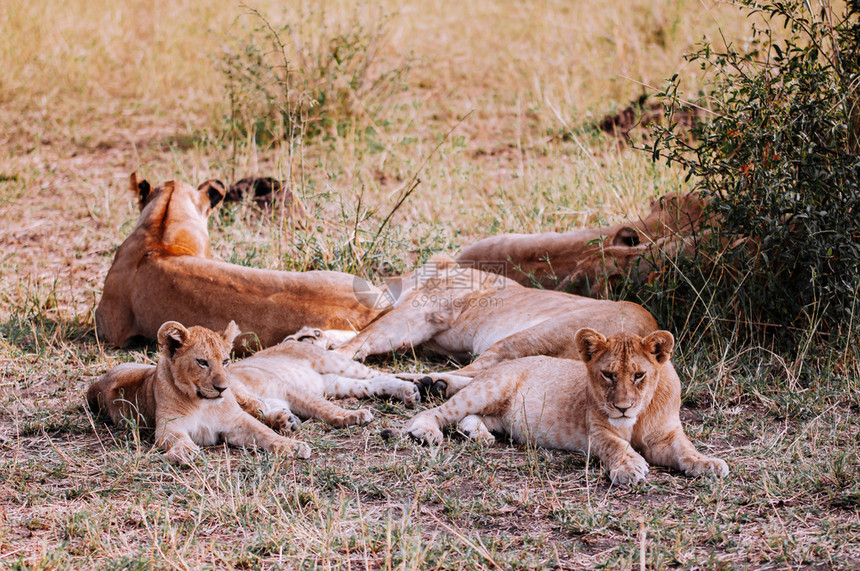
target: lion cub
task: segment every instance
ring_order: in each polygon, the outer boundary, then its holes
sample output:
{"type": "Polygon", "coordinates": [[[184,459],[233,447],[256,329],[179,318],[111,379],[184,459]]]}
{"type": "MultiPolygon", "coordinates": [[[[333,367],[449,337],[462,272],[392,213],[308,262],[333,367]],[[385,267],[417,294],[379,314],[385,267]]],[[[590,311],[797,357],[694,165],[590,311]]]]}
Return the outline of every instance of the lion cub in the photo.
{"type": "Polygon", "coordinates": [[[426,443],[439,444],[442,439],[441,427],[457,422],[461,431],[474,440],[494,442],[491,431],[507,433],[517,441],[531,441],[546,447],[587,452],[598,457],[608,469],[611,482],[618,484],[638,483],[644,479],[650,463],[679,469],[689,475],[711,474],[722,477],[728,474],[728,466],[723,460],[707,457],[696,451],[684,433],[679,419],[680,381],[670,360],[675,338],[668,331],[657,331],[643,338],[627,332],[606,337],[587,327],[578,331],[573,339],[583,361],[541,357],[528,357],[502,363],[479,374],[474,381],[444,404],[416,415],[404,430],[411,436],[426,443]]]}
{"type": "Polygon", "coordinates": [[[129,419],[154,429],[156,444],[167,449],[167,458],[174,463],[188,463],[199,450],[199,446],[213,445],[223,440],[234,446],[254,445],[270,451],[308,458],[311,452],[306,444],[280,435],[241,409],[233,392],[227,368],[232,344],[240,329],[232,321],[221,335],[199,326],[187,328],[176,322],[166,322],[159,329],[157,335],[160,355],[157,365],[125,364],[114,367],[94,382],[87,392],[87,403],[93,411],[106,411],[116,425],[129,419]]]}
{"type": "Polygon", "coordinates": [[[326,396],[335,398],[381,396],[393,397],[402,401],[411,408],[421,399],[416,384],[381,373],[317,344],[322,337],[320,331],[303,329],[278,345],[256,353],[251,357],[235,363],[229,368],[235,384],[247,393],[248,403],[242,407],[276,430],[297,429],[298,421],[292,414],[305,418],[317,418],[335,427],[369,423],[374,417],[368,409],[348,410],[326,400],[326,396]],[[303,341],[307,336],[312,342],[303,341]]]}

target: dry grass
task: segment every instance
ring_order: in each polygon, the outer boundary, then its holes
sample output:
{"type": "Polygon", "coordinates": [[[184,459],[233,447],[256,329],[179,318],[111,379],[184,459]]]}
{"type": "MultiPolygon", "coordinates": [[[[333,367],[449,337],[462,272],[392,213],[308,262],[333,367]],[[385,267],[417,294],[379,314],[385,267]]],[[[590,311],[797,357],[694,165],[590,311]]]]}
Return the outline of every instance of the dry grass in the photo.
{"type": "MultiPolygon", "coordinates": [[[[213,250],[224,259],[271,268],[333,267],[373,275],[384,260],[400,271],[435,250],[454,250],[479,237],[502,231],[558,230],[635,215],[656,195],[686,188],[681,174],[622,148],[589,127],[642,93],[641,83],[656,85],[680,69],[689,93],[698,91],[697,70],[683,67],[682,49],[722,25],[728,38],[743,39],[743,25],[732,6],[679,0],[657,4],[640,0],[580,6],[564,2],[379,3],[370,5],[254,4],[276,26],[302,23],[310,38],[387,13],[391,16],[375,65],[384,71],[412,61],[405,87],[374,114],[346,118],[335,132],[295,145],[291,164],[289,145],[259,146],[250,137],[232,141],[224,125],[229,100],[218,67],[224,48],[243,42],[258,21],[233,2],[8,1],[0,11],[0,328],[0,564],[13,568],[532,568],[631,567],[638,564],[643,530],[648,567],[853,567],[860,566],[857,453],[860,372],[853,361],[810,366],[726,347],[682,347],[687,427],[697,445],[728,460],[733,472],[726,481],[692,480],[659,469],[633,490],[616,490],[580,455],[501,444],[485,450],[455,437],[437,450],[378,439],[378,429],[400,424],[409,412],[393,404],[377,402],[379,421],[363,429],[333,430],[311,421],[301,430],[316,452],[311,461],[293,464],[249,451],[213,449],[190,471],[168,466],[146,435],[105,428],[85,413],[82,396],[90,380],[115,363],[149,358],[145,350],[129,353],[98,345],[92,333],[92,312],[113,253],[136,217],[124,180],[136,168],[155,181],[176,177],[187,181],[289,173],[312,218],[281,230],[277,214],[263,215],[248,205],[227,206],[213,222],[213,250]],[[385,260],[368,245],[402,190],[416,173],[422,181],[380,239],[385,260]]],[[[409,357],[380,364],[397,370],[440,365],[409,357]]]]}

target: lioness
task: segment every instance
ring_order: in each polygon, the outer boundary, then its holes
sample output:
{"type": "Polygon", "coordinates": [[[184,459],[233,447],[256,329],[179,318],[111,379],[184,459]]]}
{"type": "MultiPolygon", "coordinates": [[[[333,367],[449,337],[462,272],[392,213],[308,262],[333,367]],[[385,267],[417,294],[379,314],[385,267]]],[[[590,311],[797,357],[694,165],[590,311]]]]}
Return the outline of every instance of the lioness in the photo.
{"type": "Polygon", "coordinates": [[[504,234],[485,238],[465,248],[456,260],[462,264],[470,264],[506,275],[526,286],[539,285],[543,288],[567,291],[595,297],[605,295],[611,282],[625,275],[637,282],[644,282],[656,268],[655,262],[665,257],[672,257],[693,250],[696,233],[713,222],[705,209],[706,199],[697,193],[671,194],[651,202],[651,211],[643,220],[606,227],[583,229],[561,233],[551,232],[532,234],[504,234]]]}
{"type": "Polygon", "coordinates": [[[126,420],[155,429],[156,444],[167,449],[167,459],[177,463],[188,463],[199,450],[199,446],[215,445],[222,440],[234,446],[256,445],[270,451],[308,458],[311,452],[306,444],[280,435],[241,409],[231,387],[227,366],[233,341],[240,331],[233,321],[222,334],[198,326],[187,328],[176,322],[166,322],[157,332],[160,356],[157,365],[123,364],[111,369],[92,384],[87,393],[87,402],[92,411],[106,411],[116,425],[126,420]]]}
{"type": "MultiPolygon", "coordinates": [[[[392,310],[378,318],[355,337],[334,350],[359,360],[372,355],[409,348],[427,342],[438,352],[461,359],[479,355],[470,365],[452,373],[437,373],[430,376],[442,385],[436,387],[450,397],[470,381],[478,372],[501,361],[532,355],[544,355],[575,359],[579,358],[573,342],[573,334],[582,327],[592,327],[606,334],[625,331],[645,335],[657,330],[657,323],[648,311],[634,303],[599,300],[553,291],[530,289],[502,276],[459,265],[448,256],[436,256],[406,279],[406,283],[392,310]]],[[[406,378],[418,378],[424,375],[397,375],[406,378]]]]}
{"type": "MultiPolygon", "coordinates": [[[[273,346],[303,326],[349,330],[357,330],[368,324],[380,311],[360,302],[353,290],[354,276],[328,271],[290,272],[248,268],[211,259],[207,222],[208,216],[222,201],[225,187],[217,181],[208,181],[195,188],[185,183],[170,181],[153,188],[134,173],[130,178],[131,189],[137,195],[141,214],[134,230],[119,248],[105,281],[103,294],[96,311],[96,330],[101,338],[117,346],[125,346],[137,336],[153,339],[162,323],[170,320],[222,330],[233,318],[252,332],[261,346],[273,346]]],[[[367,295],[373,296],[377,290],[362,282],[367,295]]]]}
{"type": "Polygon", "coordinates": [[[341,355],[310,343],[288,340],[278,345],[259,352],[248,358],[233,364],[230,369],[233,382],[242,387],[254,400],[249,400],[249,405],[259,407],[254,410],[247,409],[273,428],[282,430],[295,424],[294,413],[303,418],[318,418],[331,425],[341,427],[370,422],[374,417],[368,409],[347,410],[327,400],[325,396],[338,398],[351,397],[386,396],[400,399],[410,408],[420,400],[418,390],[414,384],[374,370],[341,355]]]}
{"type": "Polygon", "coordinates": [[[606,337],[587,327],[576,332],[575,343],[583,361],[538,357],[530,357],[502,363],[479,374],[471,384],[439,407],[417,414],[404,429],[411,436],[426,443],[437,444],[442,441],[441,427],[457,422],[461,431],[473,439],[493,443],[493,432],[504,432],[520,442],[531,441],[546,447],[586,452],[597,456],[608,469],[611,482],[618,484],[638,483],[645,478],[650,463],[679,469],[689,475],[710,474],[723,477],[728,474],[728,466],[723,460],[707,457],[696,451],[684,433],[679,419],[680,383],[671,361],[674,339],[668,331],[657,331],[643,338],[632,333],[620,333],[606,337]]]}

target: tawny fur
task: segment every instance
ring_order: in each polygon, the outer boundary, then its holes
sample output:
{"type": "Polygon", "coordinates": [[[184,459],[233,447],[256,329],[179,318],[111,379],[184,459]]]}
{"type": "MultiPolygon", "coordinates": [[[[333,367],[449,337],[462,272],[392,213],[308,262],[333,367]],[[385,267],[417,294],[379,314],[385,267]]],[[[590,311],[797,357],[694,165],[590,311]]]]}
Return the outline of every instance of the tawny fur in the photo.
{"type": "Polygon", "coordinates": [[[253,408],[255,403],[238,387],[233,387],[227,368],[232,342],[240,330],[232,321],[222,335],[198,326],[187,328],[176,322],[167,322],[158,330],[159,358],[157,365],[125,364],[114,367],[97,380],[87,391],[87,401],[91,410],[106,412],[116,425],[128,422],[155,429],[155,444],[166,449],[168,459],[177,463],[188,463],[199,450],[199,446],[208,446],[224,441],[233,446],[257,446],[269,451],[308,458],[311,450],[304,443],[280,435],[244,411],[237,401],[237,394],[245,405],[253,408]]]}
{"type": "MultiPolygon", "coordinates": [[[[248,268],[211,259],[207,225],[209,213],[222,202],[225,187],[217,181],[207,181],[197,189],[185,183],[171,181],[154,188],[131,174],[130,187],[137,197],[141,213],[134,230],[118,249],[105,281],[102,297],[96,311],[96,329],[100,338],[116,346],[125,346],[136,337],[153,339],[161,324],[170,320],[222,330],[230,320],[238,320],[249,333],[247,343],[264,347],[276,344],[305,325],[328,329],[359,330],[381,313],[369,304],[362,304],[354,292],[354,277],[344,273],[324,271],[288,272],[248,268]]],[[[371,297],[377,291],[362,282],[371,297]]]]}
{"type": "Polygon", "coordinates": [[[586,452],[602,461],[613,483],[626,484],[641,482],[648,471],[649,463],[678,469],[689,475],[710,474],[723,477],[728,474],[728,466],[723,460],[707,457],[696,451],[683,431],[679,416],[680,402],[680,382],[671,361],[674,339],[668,331],[657,331],[643,338],[635,334],[621,333],[606,337],[591,329],[583,329],[576,334],[575,341],[584,361],[539,357],[530,357],[502,363],[479,374],[472,383],[442,405],[415,415],[404,431],[424,443],[439,444],[443,440],[442,427],[456,423],[469,438],[486,442],[494,442],[493,432],[506,433],[519,442],[532,442],[545,447],[586,452]]]}
{"type": "Polygon", "coordinates": [[[294,424],[293,414],[303,418],[317,418],[333,426],[340,427],[370,422],[374,417],[368,409],[348,410],[329,402],[325,397],[343,398],[350,397],[363,398],[373,396],[393,397],[412,407],[421,399],[414,384],[379,372],[341,355],[310,343],[288,340],[280,344],[259,352],[251,357],[233,364],[230,369],[233,382],[258,401],[255,410],[249,410],[273,428],[283,430],[294,424]]]}
{"type": "MultiPolygon", "coordinates": [[[[574,332],[583,327],[591,327],[608,335],[624,331],[645,335],[657,329],[656,321],[646,309],[634,303],[591,299],[562,292],[530,289],[502,276],[459,265],[448,257],[438,256],[403,280],[405,287],[390,312],[378,318],[351,340],[336,348],[338,352],[361,360],[370,355],[406,349],[427,342],[435,351],[460,359],[480,355],[471,365],[454,372],[430,375],[447,383],[446,394],[451,396],[468,384],[477,373],[502,361],[533,355],[543,355],[574,359],[579,357],[573,342],[574,332]]],[[[404,378],[413,378],[421,375],[400,375],[404,378]]]]}
{"type": "Polygon", "coordinates": [[[464,249],[457,260],[462,264],[471,264],[481,268],[492,268],[526,286],[537,285],[547,289],[556,289],[604,298],[612,281],[626,276],[636,282],[645,282],[657,268],[654,262],[690,252],[695,248],[695,235],[700,232],[709,232],[707,226],[714,223],[705,213],[706,200],[697,193],[667,195],[652,202],[651,211],[644,219],[612,226],[584,229],[561,233],[551,232],[532,234],[503,234],[482,239],[464,249]]]}

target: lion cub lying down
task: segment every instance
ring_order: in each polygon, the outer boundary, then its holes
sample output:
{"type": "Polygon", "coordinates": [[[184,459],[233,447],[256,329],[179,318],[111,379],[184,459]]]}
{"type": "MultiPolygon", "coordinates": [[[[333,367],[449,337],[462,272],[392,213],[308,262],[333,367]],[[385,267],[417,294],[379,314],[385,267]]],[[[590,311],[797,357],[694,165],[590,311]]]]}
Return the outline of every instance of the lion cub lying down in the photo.
{"type": "MultiPolygon", "coordinates": [[[[125,419],[137,421],[141,425],[155,429],[156,444],[167,449],[167,459],[177,463],[188,463],[199,450],[199,446],[213,445],[223,441],[235,446],[254,445],[269,451],[309,458],[310,450],[306,444],[278,434],[258,420],[242,410],[231,387],[231,379],[226,370],[233,341],[240,330],[232,321],[221,335],[198,325],[187,329],[177,322],[167,322],[160,327],[157,334],[160,355],[157,365],[123,364],[113,368],[98,379],[87,391],[87,403],[92,411],[106,411],[116,425],[125,419]]],[[[238,395],[246,406],[255,406],[247,402],[247,397],[241,390],[238,395]]]]}
{"type": "Polygon", "coordinates": [[[689,475],[711,474],[722,477],[728,474],[728,466],[723,460],[707,457],[697,452],[684,433],[679,419],[680,382],[670,359],[675,340],[668,331],[657,331],[644,338],[624,332],[606,337],[587,327],[576,332],[575,341],[583,362],[549,357],[528,357],[505,362],[479,373],[471,383],[442,405],[415,415],[404,431],[419,441],[436,445],[442,441],[441,427],[457,422],[460,430],[474,440],[494,442],[491,432],[504,432],[520,442],[528,440],[547,447],[587,452],[598,457],[608,469],[612,482],[618,484],[638,483],[644,479],[650,463],[679,469],[689,475]]]}
{"type": "Polygon", "coordinates": [[[239,446],[254,444],[271,451],[285,451],[307,459],[311,450],[304,444],[277,434],[272,430],[295,431],[300,423],[294,414],[304,418],[318,418],[331,425],[340,427],[370,422],[374,417],[368,409],[348,410],[326,400],[325,396],[342,397],[393,396],[411,407],[419,401],[418,389],[413,383],[383,374],[343,356],[312,344],[289,340],[228,366],[231,345],[239,330],[233,321],[222,335],[202,327],[186,328],[176,322],[166,322],[158,331],[160,354],[158,365],[124,364],[111,369],[89,388],[87,400],[92,411],[106,410],[115,424],[124,419],[136,419],[141,425],[156,428],[156,443],[167,448],[169,460],[184,463],[199,450],[198,445],[214,445],[222,438],[228,443],[239,446]]]}
{"type": "Polygon", "coordinates": [[[414,383],[383,374],[349,358],[314,344],[300,341],[303,329],[298,334],[275,346],[259,352],[248,358],[231,365],[230,370],[234,383],[248,393],[248,411],[257,416],[272,428],[281,430],[298,427],[293,413],[303,418],[317,418],[335,427],[369,423],[374,418],[368,409],[349,410],[342,408],[327,400],[326,396],[337,398],[383,396],[399,399],[411,408],[420,400],[418,389],[414,383]]]}

